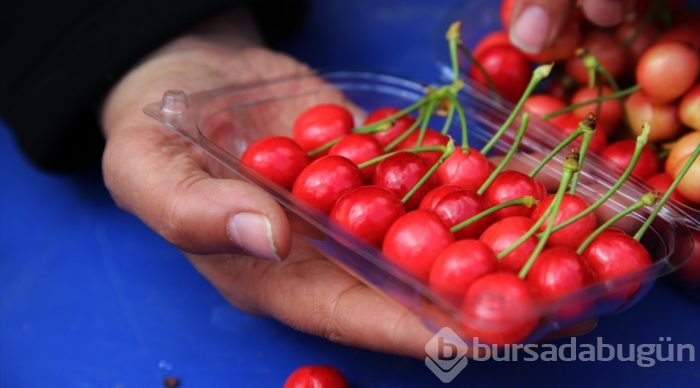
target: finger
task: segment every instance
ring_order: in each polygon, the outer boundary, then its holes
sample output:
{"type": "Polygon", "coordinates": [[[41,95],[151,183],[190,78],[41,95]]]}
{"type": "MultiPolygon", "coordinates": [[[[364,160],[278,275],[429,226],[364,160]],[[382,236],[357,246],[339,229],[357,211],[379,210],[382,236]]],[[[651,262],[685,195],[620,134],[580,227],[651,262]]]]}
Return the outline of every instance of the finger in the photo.
{"type": "Polygon", "coordinates": [[[117,131],[120,135],[111,136],[107,144],[103,159],[103,166],[105,181],[117,204],[136,215],[158,233],[185,251],[204,254],[238,252],[243,249],[261,257],[279,260],[288,254],[290,242],[290,229],[288,220],[279,205],[261,189],[240,180],[212,178],[190,153],[190,147],[176,135],[167,134],[153,124],[140,122],[144,129],[140,131],[117,131]]]}
{"type": "Polygon", "coordinates": [[[586,17],[593,23],[603,26],[613,26],[622,22],[629,6],[633,2],[629,0],[585,0],[582,5],[583,11],[586,17]]]}
{"type": "Polygon", "coordinates": [[[326,338],[336,343],[383,352],[421,358],[425,357],[425,345],[433,336],[416,315],[365,285],[329,261],[307,251],[299,254],[295,248],[284,263],[267,263],[240,257],[236,258],[190,256],[190,259],[198,270],[214,284],[231,303],[247,311],[272,316],[286,324],[301,331],[326,338]]]}
{"type": "Polygon", "coordinates": [[[546,47],[556,38],[573,8],[574,4],[573,0],[521,0],[515,2],[510,22],[509,35],[511,43],[523,51],[532,54],[536,54],[546,47]]]}

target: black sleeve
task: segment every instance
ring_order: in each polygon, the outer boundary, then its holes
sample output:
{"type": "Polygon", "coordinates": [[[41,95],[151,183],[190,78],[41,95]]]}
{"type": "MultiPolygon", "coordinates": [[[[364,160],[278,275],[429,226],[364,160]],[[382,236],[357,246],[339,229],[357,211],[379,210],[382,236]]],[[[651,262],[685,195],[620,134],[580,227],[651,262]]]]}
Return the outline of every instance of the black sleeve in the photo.
{"type": "MultiPolygon", "coordinates": [[[[101,100],[112,85],[132,66],[150,52],[189,28],[220,12],[242,4],[241,0],[199,0],[190,2],[166,0],[141,1],[129,0],[74,0],[65,2],[41,0],[37,1],[6,1],[0,10],[0,115],[15,133],[18,144],[28,158],[40,168],[53,171],[73,171],[98,165],[104,143],[98,127],[97,114],[101,100]]],[[[255,1],[252,8],[263,29],[264,36],[274,38],[286,34],[297,23],[303,8],[300,1],[255,1]]]]}

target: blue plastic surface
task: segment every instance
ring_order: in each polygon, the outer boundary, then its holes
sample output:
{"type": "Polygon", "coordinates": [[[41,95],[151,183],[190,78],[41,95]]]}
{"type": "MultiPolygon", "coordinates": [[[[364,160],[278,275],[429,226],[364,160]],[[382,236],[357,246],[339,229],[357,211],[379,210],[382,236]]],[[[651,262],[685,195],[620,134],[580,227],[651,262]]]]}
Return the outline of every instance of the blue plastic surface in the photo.
{"type": "MultiPolygon", "coordinates": [[[[343,347],[295,331],[269,319],[250,317],[230,307],[186,261],[182,255],[137,220],[114,206],[97,173],[74,176],[57,176],[38,172],[22,158],[6,127],[0,124],[0,215],[0,387],[160,387],[164,376],[178,376],[183,387],[280,386],[290,372],[302,365],[322,363],[340,367],[354,386],[389,386],[418,387],[443,384],[419,361],[343,347]]],[[[438,77],[432,49],[439,21],[453,1],[383,0],[342,2],[314,0],[304,30],[285,47],[288,52],[315,67],[329,66],[372,69],[429,81],[438,77]]],[[[700,386],[700,362],[659,362],[652,368],[642,368],[631,362],[471,362],[453,383],[472,386],[537,384],[653,386],[700,386]]],[[[578,338],[577,342],[595,344],[598,336],[609,344],[659,343],[659,337],[672,337],[672,342],[693,344],[700,356],[700,305],[659,283],[644,300],[627,312],[603,319],[594,333],[578,338]]]]}

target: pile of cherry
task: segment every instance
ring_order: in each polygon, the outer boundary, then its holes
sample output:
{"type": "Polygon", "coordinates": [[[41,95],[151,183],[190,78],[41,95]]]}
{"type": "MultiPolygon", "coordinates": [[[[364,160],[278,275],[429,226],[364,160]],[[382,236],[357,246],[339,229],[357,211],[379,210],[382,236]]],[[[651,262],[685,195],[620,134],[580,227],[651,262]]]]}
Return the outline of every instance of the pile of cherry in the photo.
{"type": "MultiPolygon", "coordinates": [[[[610,28],[597,27],[588,22],[581,11],[574,12],[555,41],[538,55],[531,55],[520,51],[509,42],[507,31],[514,0],[502,0],[500,12],[504,30],[488,34],[470,51],[463,47],[465,57],[473,60],[465,66],[471,78],[491,87],[508,100],[516,101],[526,88],[533,63],[558,63],[549,85],[542,93],[533,95],[524,103],[527,110],[552,123],[554,127],[566,134],[575,130],[578,122],[590,111],[598,112],[598,129],[589,147],[622,170],[627,166],[634,148],[634,137],[639,134],[643,121],[651,124],[649,142],[633,175],[655,188],[665,191],[700,140],[700,14],[684,8],[683,1],[639,0],[621,25],[610,28]]],[[[678,187],[672,198],[695,208],[700,208],[700,162],[697,162],[678,187]]]]}
{"type": "MultiPolygon", "coordinates": [[[[529,113],[520,113],[531,92],[552,70],[551,64],[536,67],[519,102],[491,139],[480,150],[470,146],[466,117],[457,97],[464,84],[458,78],[448,85],[427,88],[424,96],[407,108],[385,107],[370,113],[362,126],[355,127],[352,113],[342,105],[318,104],[300,113],[293,126],[293,138],[277,136],[265,137],[250,145],[240,159],[258,173],[285,189],[367,244],[380,248],[386,259],[462,310],[462,330],[468,335],[493,344],[517,343],[527,338],[537,324],[542,306],[577,292],[592,284],[646,271],[653,261],[640,239],[700,152],[697,146],[661,200],[656,192],[648,193],[600,225],[595,213],[621,186],[641,161],[651,128],[646,122],[633,145],[630,161],[616,183],[595,202],[576,194],[580,172],[584,167],[586,153],[597,130],[594,113],[579,121],[573,133],[527,174],[507,168],[517,151],[529,124],[529,113]],[[536,175],[575,141],[579,141],[563,162],[558,189],[550,194],[536,175]],[[610,227],[631,213],[654,205],[653,211],[634,236],[610,227]],[[487,156],[507,132],[513,138],[508,152],[495,165],[487,156]],[[461,132],[458,145],[448,134],[456,117],[461,132]],[[443,116],[442,130],[430,129],[434,116],[443,116]]],[[[573,322],[591,312],[592,304],[583,302],[567,305],[554,312],[560,322],[573,322]]],[[[640,278],[613,290],[608,297],[624,303],[640,289],[640,278]]],[[[453,67],[457,68],[457,49],[460,42],[457,22],[447,33],[453,67]]]]}

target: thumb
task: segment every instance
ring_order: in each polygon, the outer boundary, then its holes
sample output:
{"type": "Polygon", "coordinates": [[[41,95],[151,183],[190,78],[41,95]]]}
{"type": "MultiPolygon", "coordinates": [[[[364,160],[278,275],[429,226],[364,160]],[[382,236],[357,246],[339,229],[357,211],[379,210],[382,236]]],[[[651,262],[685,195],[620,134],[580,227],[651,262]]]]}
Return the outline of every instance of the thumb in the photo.
{"type": "Polygon", "coordinates": [[[151,126],[150,130],[130,131],[110,137],[103,158],[104,181],[119,206],[133,213],[159,234],[184,251],[197,254],[236,253],[243,249],[253,255],[279,261],[288,254],[290,246],[290,225],[285,213],[277,202],[261,189],[246,182],[233,179],[218,179],[209,175],[192,155],[190,146],[182,140],[151,126]]]}
{"type": "Polygon", "coordinates": [[[513,6],[510,22],[509,35],[511,43],[526,53],[534,54],[538,54],[554,40],[560,32],[563,26],[574,6],[574,0],[516,0],[513,6]]]}

